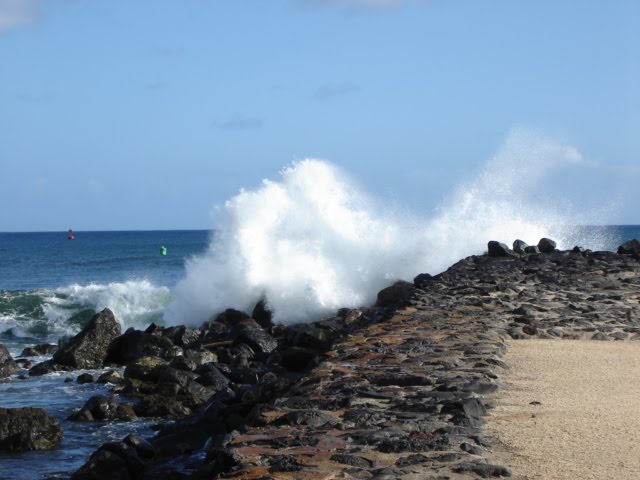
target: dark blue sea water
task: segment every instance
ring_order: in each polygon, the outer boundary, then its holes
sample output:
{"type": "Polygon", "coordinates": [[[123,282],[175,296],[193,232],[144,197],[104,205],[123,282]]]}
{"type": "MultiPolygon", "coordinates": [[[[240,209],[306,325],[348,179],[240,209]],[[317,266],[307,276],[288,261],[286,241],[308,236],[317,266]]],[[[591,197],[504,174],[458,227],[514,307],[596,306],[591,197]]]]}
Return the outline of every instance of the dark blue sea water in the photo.
{"type": "MultiPolygon", "coordinates": [[[[211,240],[209,231],[76,232],[74,240],[67,240],[67,232],[31,233],[0,233],[0,342],[8,347],[14,356],[18,356],[25,346],[43,342],[55,342],[60,336],[76,334],[93,314],[105,307],[111,308],[124,327],[132,326],[143,328],[152,322],[163,323],[163,311],[173,299],[175,286],[185,274],[185,261],[205,252],[211,240]],[[160,255],[161,246],[167,247],[167,255],[160,255]]],[[[93,384],[64,383],[65,373],[21,380],[18,373],[0,382],[0,407],[36,406],[47,409],[62,421],[65,437],[59,448],[45,452],[32,452],[14,455],[0,454],[0,478],[22,479],[61,478],[82,465],[92,451],[106,441],[120,439],[132,430],[151,436],[148,422],[120,423],[73,423],[65,420],[75,408],[79,408],[92,395],[107,392],[106,387],[93,384]]],[[[603,227],[573,227],[569,236],[564,235],[562,248],[570,248],[576,244],[586,248],[616,250],[618,245],[633,238],[640,239],[640,226],[607,226],[603,227]]],[[[81,372],[73,372],[74,378],[81,372]]]]}
{"type": "Polygon", "coordinates": [[[60,336],[74,333],[94,312],[106,307],[111,308],[123,325],[141,327],[153,321],[162,322],[162,311],[171,299],[171,291],[184,273],[185,260],[204,251],[208,244],[209,231],[126,231],[122,232],[75,232],[75,240],[67,240],[67,232],[23,233],[0,233],[0,336],[29,337],[40,340],[54,341],[60,336]],[[162,246],[166,247],[166,255],[159,254],[162,246]]]}
{"type": "MultiPolygon", "coordinates": [[[[0,340],[16,358],[25,346],[45,342],[55,342],[61,336],[75,334],[95,312],[105,307],[112,308],[125,327],[132,325],[143,327],[152,321],[162,322],[162,311],[171,300],[173,287],[183,275],[185,260],[204,251],[209,241],[209,231],[84,232],[77,231],[74,240],[67,240],[67,232],[25,233],[0,233],[0,340]],[[166,256],[160,254],[160,246],[166,247],[166,256]]],[[[151,436],[149,421],[80,423],[65,421],[68,416],[92,395],[109,393],[105,385],[68,383],[64,381],[67,376],[75,379],[80,372],[48,375],[21,380],[19,376],[27,371],[19,371],[8,379],[0,381],[0,406],[10,408],[30,406],[45,408],[62,422],[64,438],[58,449],[42,452],[29,452],[11,455],[0,454],[0,479],[18,479],[65,478],[85,462],[89,454],[104,442],[120,440],[130,432],[151,436]]],[[[47,359],[37,357],[34,362],[47,359]]]]}

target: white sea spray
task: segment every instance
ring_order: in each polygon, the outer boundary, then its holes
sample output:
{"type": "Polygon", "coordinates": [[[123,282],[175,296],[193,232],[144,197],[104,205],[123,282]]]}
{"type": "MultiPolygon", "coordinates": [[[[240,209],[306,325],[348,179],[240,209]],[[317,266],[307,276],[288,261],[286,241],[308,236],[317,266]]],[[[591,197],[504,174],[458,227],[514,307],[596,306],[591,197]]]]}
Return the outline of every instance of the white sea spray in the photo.
{"type": "MultiPolygon", "coordinates": [[[[244,190],[224,204],[225,217],[205,253],[187,261],[185,278],[177,285],[174,300],[165,312],[166,323],[198,325],[228,307],[250,311],[261,298],[265,297],[277,323],[289,323],[314,320],[341,307],[355,307],[374,303],[377,291],[398,279],[410,280],[421,272],[438,273],[464,256],[484,253],[489,239],[511,244],[517,237],[533,245],[544,236],[556,239],[560,248],[572,248],[571,242],[580,240],[571,225],[582,223],[579,217],[564,200],[544,194],[544,180],[558,168],[586,168],[588,164],[576,148],[552,141],[540,133],[524,130],[514,130],[494,157],[476,174],[462,183],[445,199],[431,218],[421,217],[411,212],[388,208],[365,193],[338,167],[320,159],[304,159],[284,169],[278,181],[266,180],[255,190],[244,190]]],[[[597,248],[605,239],[581,239],[591,241],[590,248],[597,248]]],[[[588,220],[595,220],[591,209],[588,220]]]]}

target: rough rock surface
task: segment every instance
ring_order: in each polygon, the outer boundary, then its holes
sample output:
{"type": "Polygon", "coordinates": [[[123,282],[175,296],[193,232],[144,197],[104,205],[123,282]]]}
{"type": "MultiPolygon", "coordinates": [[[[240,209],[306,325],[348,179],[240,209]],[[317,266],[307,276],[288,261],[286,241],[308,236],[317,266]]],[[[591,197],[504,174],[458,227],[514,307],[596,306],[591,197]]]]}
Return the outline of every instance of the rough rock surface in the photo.
{"type": "Polygon", "coordinates": [[[14,360],[11,356],[10,353],[4,345],[0,344],[0,378],[6,377],[14,371],[18,369],[18,367],[14,360]]]}
{"type": "Polygon", "coordinates": [[[67,343],[57,350],[53,356],[53,363],[76,368],[98,368],[102,367],[107,355],[108,348],[111,341],[121,334],[121,329],[120,325],[110,310],[106,308],[94,316],[80,332],[67,343]]]}
{"type": "Polygon", "coordinates": [[[104,445],[74,477],[109,468],[119,469],[131,478],[333,479],[472,479],[510,476],[508,468],[491,462],[491,444],[483,435],[484,417],[491,406],[487,396],[499,388],[498,373],[509,366],[502,361],[506,338],[583,338],[610,341],[640,339],[640,262],[633,255],[583,250],[557,251],[551,241],[538,244],[549,253],[526,247],[506,256],[474,256],[461,260],[440,275],[418,275],[414,285],[399,282],[378,297],[378,305],[366,310],[342,310],[334,317],[313,324],[265,328],[248,321],[249,316],[230,309],[202,327],[198,350],[184,350],[184,356],[145,358],[127,366],[122,392],[141,397],[135,412],[183,419],[164,425],[144,449],[124,442],[104,445]],[[251,335],[239,335],[243,325],[251,325],[251,335]],[[204,362],[204,350],[216,357],[204,362]]]}
{"type": "Polygon", "coordinates": [[[39,408],[23,408],[9,409],[0,407],[0,452],[37,450],[54,448],[63,436],[59,422],[51,415],[39,408]]]}

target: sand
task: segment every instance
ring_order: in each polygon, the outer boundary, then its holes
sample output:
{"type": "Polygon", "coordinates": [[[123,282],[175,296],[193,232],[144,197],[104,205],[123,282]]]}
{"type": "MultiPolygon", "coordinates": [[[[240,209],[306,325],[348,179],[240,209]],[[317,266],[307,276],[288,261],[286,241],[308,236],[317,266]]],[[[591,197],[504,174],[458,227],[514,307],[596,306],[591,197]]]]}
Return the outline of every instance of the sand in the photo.
{"type": "Polygon", "coordinates": [[[493,399],[496,406],[488,420],[488,436],[498,443],[493,456],[494,461],[512,468],[514,479],[640,479],[640,342],[610,342],[555,340],[510,341],[508,353],[504,359],[511,367],[499,378],[502,387],[493,399]]]}

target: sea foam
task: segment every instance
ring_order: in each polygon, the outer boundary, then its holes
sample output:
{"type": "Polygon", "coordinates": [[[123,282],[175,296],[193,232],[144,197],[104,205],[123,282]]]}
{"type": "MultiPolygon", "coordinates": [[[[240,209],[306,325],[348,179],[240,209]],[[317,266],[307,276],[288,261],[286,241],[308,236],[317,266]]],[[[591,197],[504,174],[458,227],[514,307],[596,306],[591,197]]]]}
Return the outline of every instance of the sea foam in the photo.
{"type": "MultiPolygon", "coordinates": [[[[583,168],[587,165],[577,149],[554,142],[535,132],[517,130],[512,132],[496,155],[477,173],[456,188],[429,219],[404,210],[386,207],[368,195],[338,167],[322,160],[308,159],[296,162],[283,170],[279,181],[265,180],[253,191],[244,190],[224,204],[224,220],[217,228],[206,253],[187,261],[185,278],[176,285],[175,299],[165,312],[165,323],[197,325],[228,307],[251,311],[256,302],[264,298],[273,312],[275,321],[285,324],[315,320],[342,307],[364,306],[373,303],[379,290],[398,279],[410,280],[420,272],[438,273],[465,256],[484,253],[488,240],[498,240],[509,244],[517,237],[534,244],[544,235],[557,239],[561,248],[576,240],[574,231],[565,226],[567,215],[558,199],[541,194],[540,183],[557,167],[583,168]]],[[[580,223],[573,214],[572,223],[580,223]]]]}
{"type": "Polygon", "coordinates": [[[60,337],[75,335],[83,327],[93,314],[107,307],[111,309],[124,330],[129,327],[144,328],[152,322],[160,323],[163,321],[162,312],[172,299],[172,293],[167,287],[154,285],[146,280],[132,280],[124,282],[115,282],[104,284],[72,285],[51,290],[44,289],[27,291],[0,291],[0,333],[9,332],[15,337],[24,338],[37,338],[55,341],[60,337]]]}

